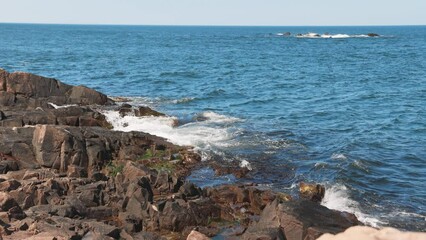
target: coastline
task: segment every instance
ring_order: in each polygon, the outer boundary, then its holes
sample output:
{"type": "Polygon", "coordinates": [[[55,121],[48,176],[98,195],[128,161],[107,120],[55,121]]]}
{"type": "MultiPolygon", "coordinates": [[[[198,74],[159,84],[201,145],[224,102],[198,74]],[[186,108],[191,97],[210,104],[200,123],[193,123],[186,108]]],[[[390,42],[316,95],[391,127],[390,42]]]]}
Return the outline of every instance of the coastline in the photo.
{"type": "MultiPolygon", "coordinates": [[[[1,194],[0,199],[2,235],[4,239],[26,238],[34,235],[48,239],[84,239],[91,236],[100,239],[163,239],[186,239],[193,229],[209,237],[220,236],[237,239],[315,239],[325,233],[337,234],[360,223],[353,214],[328,209],[318,204],[324,195],[325,188],[315,184],[301,185],[301,196],[292,196],[258,188],[254,185],[229,185],[201,188],[185,180],[193,168],[200,164],[201,157],[189,147],[176,146],[162,138],[141,132],[126,132],[114,131],[101,110],[106,108],[114,110],[122,117],[128,115],[139,117],[165,115],[145,107],[135,107],[125,103],[119,103],[96,91],[82,86],[71,86],[54,79],[42,77],[26,73],[9,73],[0,69],[0,126],[1,137],[0,148],[2,172],[0,176],[1,194]]],[[[249,170],[238,166],[213,166],[218,174],[222,172],[242,177],[249,170]]]]}

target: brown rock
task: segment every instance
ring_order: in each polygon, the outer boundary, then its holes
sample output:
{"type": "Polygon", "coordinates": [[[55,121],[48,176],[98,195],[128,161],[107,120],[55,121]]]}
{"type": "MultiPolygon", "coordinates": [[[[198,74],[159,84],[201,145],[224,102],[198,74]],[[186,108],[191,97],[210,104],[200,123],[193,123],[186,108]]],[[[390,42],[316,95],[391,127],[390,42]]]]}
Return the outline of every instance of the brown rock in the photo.
{"type": "Polygon", "coordinates": [[[2,182],[0,184],[0,191],[11,191],[16,189],[20,187],[21,185],[21,183],[15,180],[10,180],[2,182]]]}
{"type": "Polygon", "coordinates": [[[209,240],[212,239],[203,234],[197,231],[193,230],[192,230],[190,234],[188,235],[187,240],[209,240]]]}
{"type": "Polygon", "coordinates": [[[19,205],[8,193],[4,192],[0,192],[0,207],[1,211],[7,211],[14,207],[19,207],[19,205]]]}
{"type": "Polygon", "coordinates": [[[320,201],[324,198],[325,192],[325,187],[319,184],[309,184],[302,182],[299,184],[299,188],[300,196],[303,198],[310,200],[314,202],[322,202],[320,201]]]}
{"type": "Polygon", "coordinates": [[[142,116],[153,116],[157,117],[162,116],[166,116],[165,114],[155,111],[148,107],[142,106],[143,107],[139,107],[136,111],[135,109],[135,116],[141,117],[142,116]]]}

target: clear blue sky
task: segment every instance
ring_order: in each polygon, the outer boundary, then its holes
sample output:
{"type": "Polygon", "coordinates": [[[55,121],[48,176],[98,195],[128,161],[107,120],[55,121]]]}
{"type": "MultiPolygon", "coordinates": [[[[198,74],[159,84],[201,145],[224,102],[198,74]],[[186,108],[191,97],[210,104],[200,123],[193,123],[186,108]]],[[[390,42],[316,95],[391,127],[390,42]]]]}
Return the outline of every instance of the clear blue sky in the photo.
{"type": "Polygon", "coordinates": [[[33,23],[62,23],[85,24],[130,24],[153,25],[301,25],[426,25],[426,0],[276,0],[143,0],[0,0],[0,22],[33,23]]]}

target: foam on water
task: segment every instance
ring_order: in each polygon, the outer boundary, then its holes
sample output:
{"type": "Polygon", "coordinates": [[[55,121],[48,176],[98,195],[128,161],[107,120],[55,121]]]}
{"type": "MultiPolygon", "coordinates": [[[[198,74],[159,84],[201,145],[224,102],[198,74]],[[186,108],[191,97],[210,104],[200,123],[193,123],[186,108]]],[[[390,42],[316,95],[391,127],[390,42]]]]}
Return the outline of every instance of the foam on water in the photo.
{"type": "Polygon", "coordinates": [[[362,212],[358,203],[352,199],[350,197],[349,191],[346,186],[341,184],[337,184],[326,188],[325,195],[321,203],[322,205],[328,207],[326,208],[342,211],[344,211],[355,214],[359,221],[360,221],[367,225],[374,227],[380,227],[385,223],[378,219],[371,216],[362,212]]]}
{"type": "Polygon", "coordinates": [[[105,111],[104,113],[107,119],[113,126],[114,130],[127,132],[132,131],[139,131],[162,137],[175,144],[183,146],[194,146],[196,150],[200,150],[204,161],[210,157],[205,151],[214,151],[219,148],[224,148],[232,145],[233,132],[231,126],[226,126],[224,125],[237,121],[241,119],[226,116],[211,112],[205,112],[201,114],[206,121],[192,122],[176,127],[176,122],[179,120],[175,117],[145,117],[127,116],[121,117],[117,111],[105,111]]]}
{"type": "Polygon", "coordinates": [[[307,33],[305,34],[297,34],[296,37],[299,38],[333,38],[337,39],[348,38],[366,38],[371,37],[365,34],[356,34],[352,35],[346,34],[332,34],[324,33],[326,34],[311,33],[307,33]]]}
{"type": "Polygon", "coordinates": [[[346,160],[347,158],[344,154],[340,153],[333,153],[331,157],[331,159],[338,160],[346,160]]]}

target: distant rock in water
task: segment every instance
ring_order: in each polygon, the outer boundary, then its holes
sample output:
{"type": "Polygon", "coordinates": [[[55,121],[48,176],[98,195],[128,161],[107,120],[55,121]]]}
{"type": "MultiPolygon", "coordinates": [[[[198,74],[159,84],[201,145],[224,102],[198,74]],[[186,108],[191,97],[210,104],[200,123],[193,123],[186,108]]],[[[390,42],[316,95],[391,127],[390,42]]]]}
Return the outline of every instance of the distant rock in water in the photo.
{"type": "Polygon", "coordinates": [[[367,36],[372,37],[378,37],[381,35],[374,33],[368,33],[367,36]]]}

